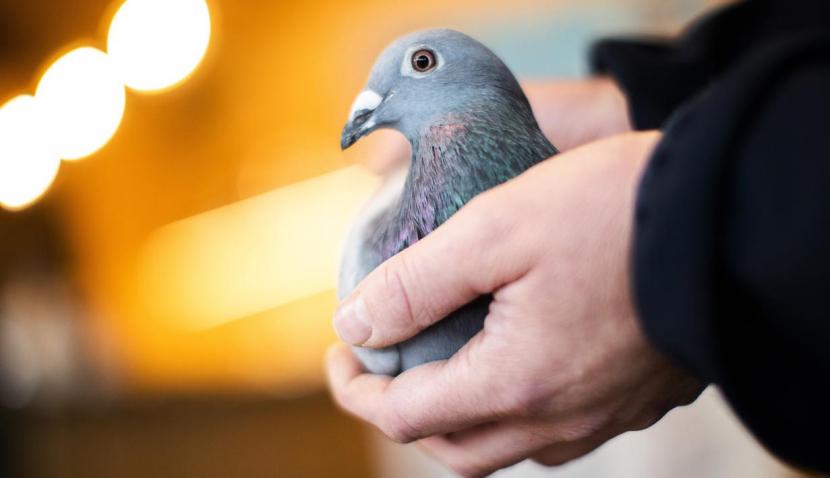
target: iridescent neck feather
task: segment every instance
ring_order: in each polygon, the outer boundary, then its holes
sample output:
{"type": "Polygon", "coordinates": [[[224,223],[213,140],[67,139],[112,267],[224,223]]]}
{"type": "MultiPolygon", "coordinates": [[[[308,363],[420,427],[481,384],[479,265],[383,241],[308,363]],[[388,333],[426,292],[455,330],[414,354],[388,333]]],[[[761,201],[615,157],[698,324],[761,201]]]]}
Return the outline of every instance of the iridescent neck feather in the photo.
{"type": "Polygon", "coordinates": [[[439,226],[476,195],[518,175],[535,164],[558,152],[543,135],[528,108],[522,108],[499,115],[489,111],[487,115],[472,113],[465,115],[454,115],[434,120],[410,140],[412,147],[411,166],[397,206],[384,215],[371,241],[376,252],[384,260],[416,242],[439,226]]]}

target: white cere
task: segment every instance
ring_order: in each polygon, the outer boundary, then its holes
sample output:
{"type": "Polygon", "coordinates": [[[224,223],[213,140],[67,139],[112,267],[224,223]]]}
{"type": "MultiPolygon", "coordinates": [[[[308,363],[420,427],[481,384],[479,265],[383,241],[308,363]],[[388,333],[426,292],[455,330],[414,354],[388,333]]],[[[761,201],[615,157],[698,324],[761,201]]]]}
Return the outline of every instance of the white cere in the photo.
{"type": "Polygon", "coordinates": [[[383,98],[377,93],[371,89],[367,89],[358,94],[351,107],[349,115],[349,120],[352,120],[357,112],[364,110],[374,110],[379,106],[383,98]]]}

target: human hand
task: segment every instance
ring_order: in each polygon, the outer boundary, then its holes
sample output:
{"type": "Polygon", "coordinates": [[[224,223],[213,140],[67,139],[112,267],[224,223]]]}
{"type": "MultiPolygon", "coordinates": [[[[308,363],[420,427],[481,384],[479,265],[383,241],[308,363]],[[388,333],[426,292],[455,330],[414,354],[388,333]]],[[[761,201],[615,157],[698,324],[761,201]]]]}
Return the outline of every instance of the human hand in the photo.
{"type": "Polygon", "coordinates": [[[697,381],[672,366],[647,343],[637,324],[631,300],[629,261],[633,200],[640,173],[660,134],[630,133],[591,144],[542,163],[512,181],[478,196],[436,231],[375,269],[340,307],[334,321],[342,336],[361,337],[356,345],[380,347],[403,341],[478,296],[492,292],[493,300],[482,331],[449,360],[424,364],[394,378],[364,373],[347,346],[335,346],[326,360],[333,397],[344,409],[373,424],[397,442],[416,441],[439,460],[463,476],[480,476],[530,457],[551,466],[585,454],[620,433],[650,426],[672,407],[691,402],[703,388],[697,381]]]}
{"type": "Polygon", "coordinates": [[[522,86],[531,105],[539,126],[551,142],[561,151],[566,151],[591,142],[617,134],[628,132],[632,130],[628,114],[627,100],[617,84],[610,77],[594,77],[582,80],[561,81],[544,81],[524,82],[522,86]]]}
{"type": "MultiPolygon", "coordinates": [[[[521,84],[531,105],[541,130],[560,151],[566,151],[595,140],[631,130],[625,96],[613,80],[607,77],[595,77],[582,80],[531,81],[521,84]]],[[[345,153],[353,158],[361,158],[369,169],[384,176],[409,161],[410,149],[408,141],[395,130],[379,130],[353,146],[345,153]]]]}

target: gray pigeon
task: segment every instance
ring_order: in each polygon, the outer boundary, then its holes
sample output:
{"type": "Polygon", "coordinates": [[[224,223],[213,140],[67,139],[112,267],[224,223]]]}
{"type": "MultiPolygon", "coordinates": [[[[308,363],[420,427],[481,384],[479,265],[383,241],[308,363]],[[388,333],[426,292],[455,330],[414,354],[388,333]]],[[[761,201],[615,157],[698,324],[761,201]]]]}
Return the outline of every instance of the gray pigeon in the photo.
{"type": "MultiPolygon", "coordinates": [[[[338,294],[342,301],[368,273],[387,259],[411,245],[434,230],[476,195],[516,176],[535,164],[558,152],[541,132],[519,83],[503,62],[490,50],[470,37],[452,30],[434,29],[414,33],[400,38],[387,47],[375,63],[365,88],[356,98],[341,137],[341,146],[344,150],[375,129],[392,128],[402,133],[412,145],[411,164],[401,187],[383,194],[366,210],[353,228],[347,241],[340,274],[338,294]]],[[[383,349],[355,348],[355,353],[368,372],[394,375],[423,363],[449,358],[482,328],[491,297],[481,297],[404,342],[383,349]]]]}

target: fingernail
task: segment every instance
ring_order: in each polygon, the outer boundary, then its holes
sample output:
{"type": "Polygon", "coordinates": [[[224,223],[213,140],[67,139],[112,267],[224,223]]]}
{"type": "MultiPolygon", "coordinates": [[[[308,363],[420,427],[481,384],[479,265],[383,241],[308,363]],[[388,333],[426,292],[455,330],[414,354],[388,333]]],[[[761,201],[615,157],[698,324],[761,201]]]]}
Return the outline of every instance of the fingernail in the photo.
{"type": "Polygon", "coordinates": [[[361,297],[357,297],[357,299],[348,301],[340,306],[334,316],[334,327],[339,337],[345,342],[355,345],[360,345],[366,342],[370,338],[372,331],[367,319],[365,304],[361,297]]]}

